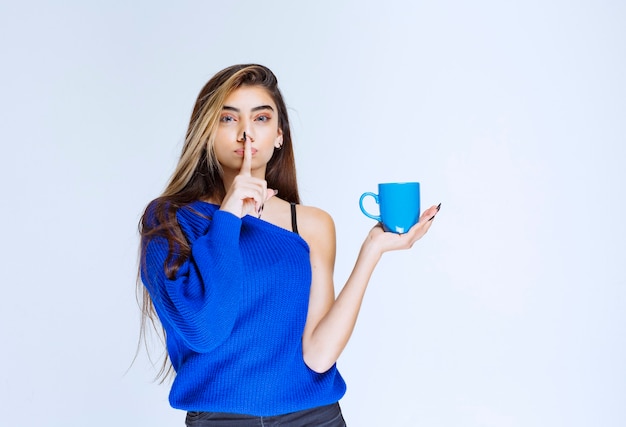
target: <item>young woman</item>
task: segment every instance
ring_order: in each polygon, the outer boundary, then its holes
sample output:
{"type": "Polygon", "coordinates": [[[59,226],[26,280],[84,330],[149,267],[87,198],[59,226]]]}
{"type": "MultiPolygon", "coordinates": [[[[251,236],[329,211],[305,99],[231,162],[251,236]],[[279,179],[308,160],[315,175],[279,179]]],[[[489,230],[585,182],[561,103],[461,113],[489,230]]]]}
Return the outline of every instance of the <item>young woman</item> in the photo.
{"type": "Polygon", "coordinates": [[[140,273],[144,286],[144,319],[159,319],[165,333],[168,355],[176,374],[170,393],[171,406],[187,411],[187,426],[300,426],[345,426],[338,403],[347,388],[335,365],[353,330],[370,276],[384,252],[409,248],[429,230],[439,207],[429,207],[410,231],[401,235],[386,232],[377,224],[365,238],[352,273],[336,299],[334,291],[335,229],[330,215],[317,208],[300,205],[289,121],[286,107],[273,73],[264,66],[249,64],[229,67],[216,74],[200,92],[193,111],[179,163],[162,196],[150,203],[142,216],[140,273]]]}

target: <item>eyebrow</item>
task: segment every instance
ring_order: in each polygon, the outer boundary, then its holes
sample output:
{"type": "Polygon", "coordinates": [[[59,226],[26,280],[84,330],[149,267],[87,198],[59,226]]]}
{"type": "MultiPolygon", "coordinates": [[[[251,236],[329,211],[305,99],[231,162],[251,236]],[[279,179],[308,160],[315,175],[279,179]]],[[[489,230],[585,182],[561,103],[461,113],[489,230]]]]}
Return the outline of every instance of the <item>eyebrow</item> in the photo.
{"type": "MultiPolygon", "coordinates": [[[[273,107],[269,105],[263,105],[252,108],[251,111],[254,112],[262,110],[269,110],[274,111],[273,107]]],[[[238,113],[241,111],[238,108],[226,105],[224,105],[222,110],[233,111],[238,113]]]]}

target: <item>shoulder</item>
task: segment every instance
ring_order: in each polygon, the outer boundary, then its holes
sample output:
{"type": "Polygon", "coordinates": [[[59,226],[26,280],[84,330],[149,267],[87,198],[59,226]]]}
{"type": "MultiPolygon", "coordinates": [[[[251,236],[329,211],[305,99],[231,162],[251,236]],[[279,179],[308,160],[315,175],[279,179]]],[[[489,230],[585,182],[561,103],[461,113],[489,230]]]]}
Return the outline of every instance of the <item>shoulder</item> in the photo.
{"type": "Polygon", "coordinates": [[[141,222],[141,228],[142,236],[149,238],[160,236],[168,240],[186,237],[191,242],[207,232],[213,214],[217,207],[207,203],[199,201],[193,201],[189,203],[175,203],[164,198],[158,198],[149,203],[144,212],[141,222]]]}
{"type": "Polygon", "coordinates": [[[298,229],[301,236],[308,243],[312,250],[318,248],[326,248],[330,245],[335,246],[335,225],[332,216],[327,212],[317,207],[301,205],[297,205],[297,217],[298,229]]]}
{"type": "Polygon", "coordinates": [[[298,225],[302,224],[303,227],[334,227],[334,221],[329,213],[319,208],[311,206],[301,205],[297,205],[297,211],[298,225]]]}

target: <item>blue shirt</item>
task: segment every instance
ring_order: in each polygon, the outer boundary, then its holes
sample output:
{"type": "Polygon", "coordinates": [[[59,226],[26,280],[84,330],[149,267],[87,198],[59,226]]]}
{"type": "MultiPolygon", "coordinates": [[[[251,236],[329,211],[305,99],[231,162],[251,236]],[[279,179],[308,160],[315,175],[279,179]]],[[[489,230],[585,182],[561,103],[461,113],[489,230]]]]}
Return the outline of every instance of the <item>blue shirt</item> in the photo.
{"type": "Polygon", "coordinates": [[[178,210],[177,219],[191,246],[191,255],[172,281],[165,276],[164,263],[169,250],[164,238],[154,238],[147,244],[142,279],[150,294],[156,311],[166,332],[168,353],[176,374],[170,393],[170,404],[176,408],[191,411],[227,412],[263,416],[277,415],[334,403],[344,395],[347,386],[335,366],[321,375],[309,369],[304,362],[302,352],[302,336],[307,315],[311,278],[311,270],[308,245],[299,235],[252,216],[246,216],[241,219],[210,203],[196,202],[178,210]]]}

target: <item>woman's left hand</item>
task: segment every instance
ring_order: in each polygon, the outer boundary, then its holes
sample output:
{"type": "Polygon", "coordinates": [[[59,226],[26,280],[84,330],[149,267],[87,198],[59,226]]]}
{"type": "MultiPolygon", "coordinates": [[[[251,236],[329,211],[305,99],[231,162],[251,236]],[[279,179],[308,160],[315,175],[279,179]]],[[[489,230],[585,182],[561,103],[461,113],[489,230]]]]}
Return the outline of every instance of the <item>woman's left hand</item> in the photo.
{"type": "Polygon", "coordinates": [[[416,242],[424,236],[430,228],[440,208],[441,204],[437,206],[432,206],[423,212],[417,224],[410,228],[407,233],[401,234],[385,231],[380,223],[371,229],[365,242],[366,245],[371,246],[381,255],[385,252],[396,250],[410,249],[416,242]]]}

